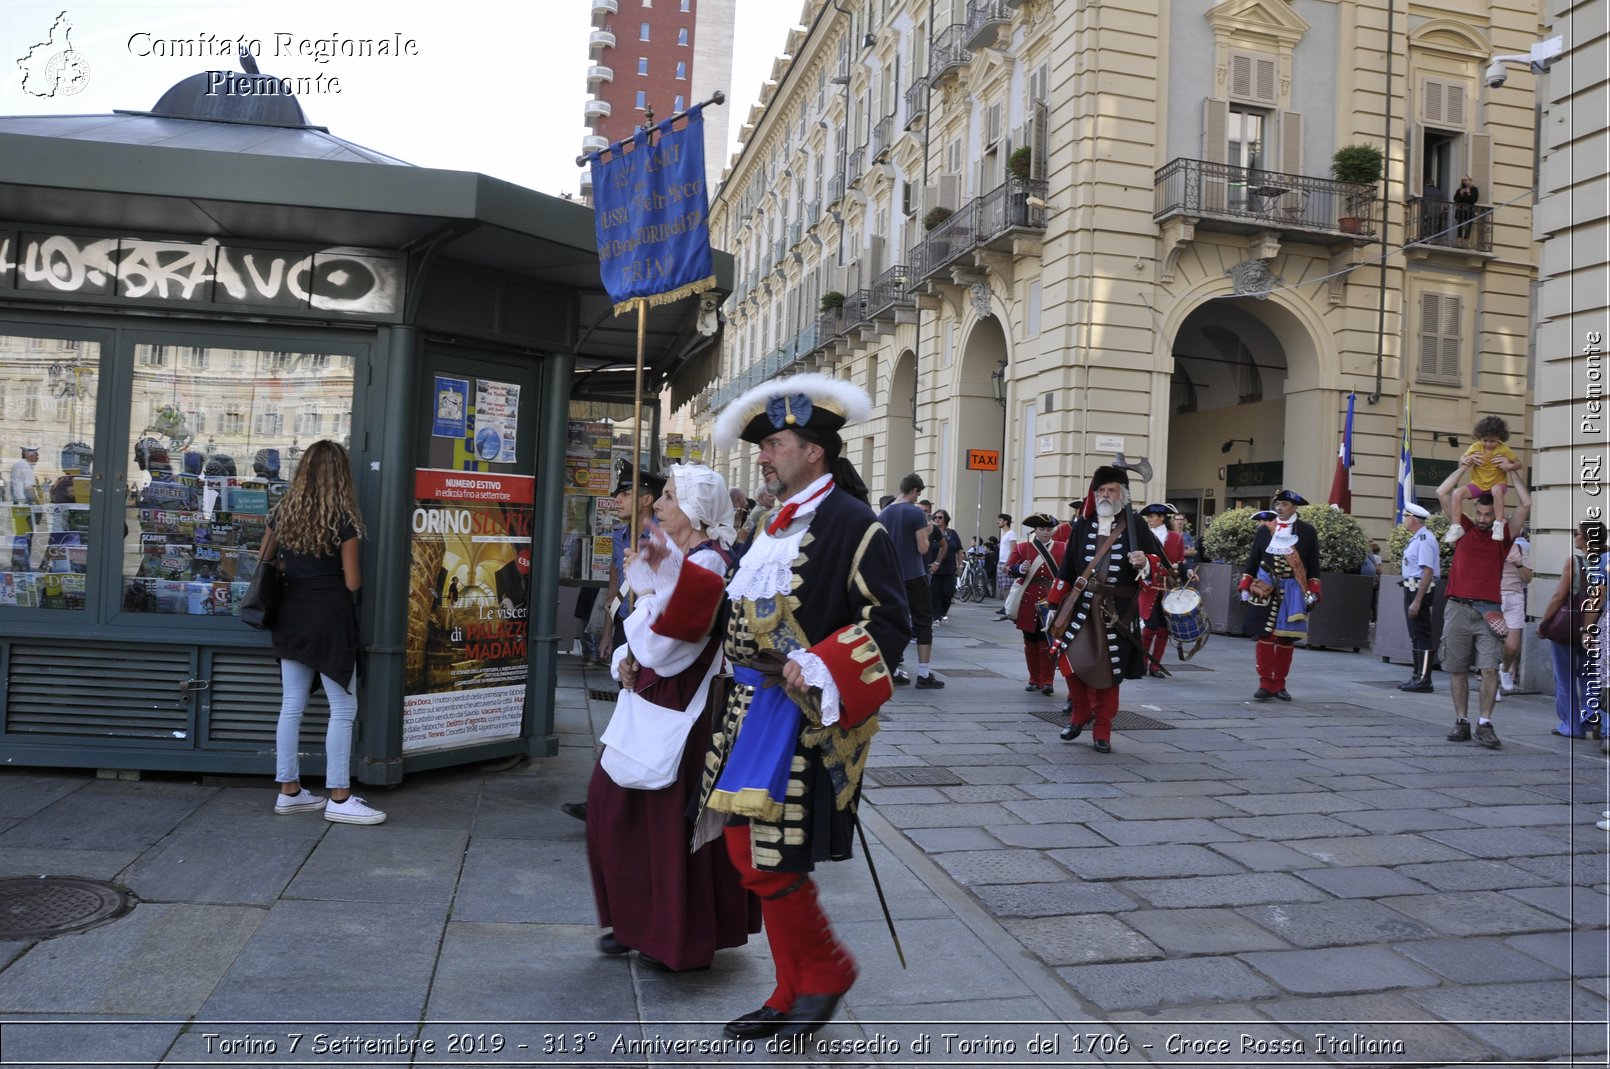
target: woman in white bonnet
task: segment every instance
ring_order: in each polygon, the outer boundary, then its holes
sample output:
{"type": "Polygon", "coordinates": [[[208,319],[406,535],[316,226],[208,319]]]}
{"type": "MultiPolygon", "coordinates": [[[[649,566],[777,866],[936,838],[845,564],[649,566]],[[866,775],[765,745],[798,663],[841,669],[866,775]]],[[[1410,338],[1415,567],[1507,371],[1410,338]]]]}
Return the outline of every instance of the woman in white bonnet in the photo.
{"type": "Polygon", "coordinates": [[[734,509],[724,478],[705,465],[676,464],[654,510],[661,524],[640,552],[629,556],[625,575],[637,601],[625,623],[626,643],[615,651],[611,670],[623,685],[587,795],[587,849],[600,922],[607,930],[597,942],[601,953],[620,956],[636,949],[640,963],[660,971],[687,971],[708,968],[716,950],[743,945],[761,927],[758,901],[743,888],[720,839],[689,853],[693,825],[686,812],[698,790],[715,709],[721,704],[723,689],[712,685],[721,673],[726,573],[731,563],[734,509]]]}

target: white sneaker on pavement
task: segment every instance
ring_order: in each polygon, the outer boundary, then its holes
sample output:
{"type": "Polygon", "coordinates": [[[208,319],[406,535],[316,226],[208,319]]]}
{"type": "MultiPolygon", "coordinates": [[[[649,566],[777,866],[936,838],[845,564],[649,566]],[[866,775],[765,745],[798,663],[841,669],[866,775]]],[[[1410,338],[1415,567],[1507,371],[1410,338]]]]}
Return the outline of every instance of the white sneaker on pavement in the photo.
{"type": "Polygon", "coordinates": [[[326,799],[322,796],[315,795],[303,787],[297,793],[291,796],[279,791],[276,798],[275,809],[276,814],[288,814],[315,810],[323,807],[326,803],[326,799]]]}
{"type": "Polygon", "coordinates": [[[365,800],[355,795],[351,795],[343,801],[338,802],[332,799],[325,805],[325,819],[330,822],[365,825],[381,824],[388,818],[385,813],[369,806],[365,800]]]}

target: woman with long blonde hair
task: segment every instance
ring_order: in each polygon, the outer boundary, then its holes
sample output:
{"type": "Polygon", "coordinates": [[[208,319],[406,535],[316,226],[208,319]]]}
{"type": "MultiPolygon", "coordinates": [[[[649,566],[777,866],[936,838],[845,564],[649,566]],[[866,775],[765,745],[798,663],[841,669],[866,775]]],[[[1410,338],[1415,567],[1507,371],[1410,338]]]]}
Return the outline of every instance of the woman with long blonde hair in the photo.
{"type": "Polygon", "coordinates": [[[365,533],[356,498],[347,451],[337,443],[323,439],[310,446],[302,456],[290,486],[272,514],[259,566],[283,568],[283,593],[271,631],[282,674],[282,704],[276,736],[277,813],[285,814],[323,809],[327,821],[354,824],[379,824],[387,817],[350,792],[350,771],[353,728],[356,711],[356,661],[358,630],[352,594],[362,586],[358,541],[365,533]],[[301,787],[298,748],[300,727],[315,674],[320,676],[330,709],[326,740],[326,783],[328,800],[301,787]]]}

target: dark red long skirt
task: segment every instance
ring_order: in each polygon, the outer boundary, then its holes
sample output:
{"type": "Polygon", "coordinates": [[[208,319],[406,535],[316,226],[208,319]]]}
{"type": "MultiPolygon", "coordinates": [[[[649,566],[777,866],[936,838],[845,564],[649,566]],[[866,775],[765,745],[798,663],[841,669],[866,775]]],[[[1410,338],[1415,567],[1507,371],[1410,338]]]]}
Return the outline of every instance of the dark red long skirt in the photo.
{"type": "Polygon", "coordinates": [[[616,940],[679,971],[709,966],[717,950],[745,945],[748,935],[762,930],[759,900],[742,888],[720,837],[691,855],[692,820],[686,815],[690,802],[696,798],[711,733],[711,716],[708,708],[692,726],[674,784],[655,791],[621,788],[598,765],[589,784],[586,841],[600,924],[613,929],[616,940]]]}

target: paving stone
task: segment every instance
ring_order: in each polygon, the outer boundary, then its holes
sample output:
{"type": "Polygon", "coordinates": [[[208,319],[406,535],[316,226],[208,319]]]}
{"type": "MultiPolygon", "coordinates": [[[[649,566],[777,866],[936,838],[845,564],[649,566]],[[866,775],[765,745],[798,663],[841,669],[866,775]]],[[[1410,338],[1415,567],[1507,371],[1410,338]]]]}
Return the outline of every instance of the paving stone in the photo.
{"type": "Polygon", "coordinates": [[[1567,981],[1544,982],[1477,985],[1408,992],[1405,997],[1441,1019],[1460,1022],[1457,1027],[1511,1058],[1542,1061],[1577,1056],[1601,1054],[1605,1051],[1604,1001],[1567,981]],[[1602,1022],[1574,1028],[1564,1021],[1602,1022]]]}
{"type": "Polygon", "coordinates": [[[1176,780],[1159,782],[1139,781],[1121,784],[1121,791],[1123,795],[1141,798],[1155,797],[1172,798],[1182,798],[1190,796],[1219,797],[1243,792],[1243,788],[1217,780],[1176,780]]]}
{"type": "Polygon", "coordinates": [[[1440,933],[1452,935],[1491,935],[1551,930],[1561,924],[1559,919],[1498,892],[1490,891],[1444,893],[1429,897],[1413,896],[1382,899],[1381,904],[1422,922],[1440,933]]]}
{"type": "Polygon", "coordinates": [[[880,807],[905,804],[936,804],[948,802],[950,798],[937,788],[929,786],[895,787],[878,787],[870,785],[864,794],[865,799],[875,805],[880,807]]]}
{"type": "Polygon", "coordinates": [[[1256,1009],[1246,1003],[1192,1005],[1188,1011],[1189,1022],[1180,1021],[1187,1014],[1175,1009],[1115,1011],[1105,1015],[1129,1041],[1131,1051],[1148,1058],[1149,1062],[1174,1066],[1235,1066],[1241,1069],[1266,1064],[1255,1060],[1259,1052],[1301,1049],[1300,1029],[1263,1021],[1256,1009]]]}
{"type": "Polygon", "coordinates": [[[1287,903],[1253,906],[1237,910],[1244,916],[1265,927],[1293,945],[1308,948],[1393,942],[1434,937],[1436,931],[1422,923],[1374,901],[1356,899],[1328,901],[1320,904],[1287,903]]]}
{"type": "Polygon", "coordinates": [[[925,741],[903,742],[900,748],[904,754],[934,759],[941,759],[947,762],[959,757],[985,755],[996,755],[1010,753],[1005,743],[957,743],[937,744],[925,741]]]}
{"type": "Polygon", "coordinates": [[[1328,838],[1351,835],[1365,835],[1362,830],[1331,817],[1317,814],[1294,814],[1281,816],[1224,818],[1217,822],[1221,827],[1238,835],[1253,838],[1285,841],[1328,838]]]}
{"type": "Polygon", "coordinates": [[[1357,946],[1265,952],[1241,953],[1238,958],[1293,993],[1314,995],[1341,994],[1381,991],[1397,988],[1430,986],[1442,982],[1439,976],[1380,946],[1357,946]]]}
{"type": "Polygon", "coordinates": [[[1459,984],[1509,983],[1561,979],[1567,978],[1565,972],[1493,940],[1476,938],[1429,940],[1398,944],[1393,948],[1399,953],[1459,984]]]}
{"type": "Polygon", "coordinates": [[[1139,798],[1095,799],[1092,804],[1121,820],[1143,820],[1181,818],[1210,818],[1240,815],[1239,811],[1214,798],[1198,796],[1169,797],[1168,796],[1139,798]]]}
{"type": "Polygon", "coordinates": [[[1389,895],[1435,893],[1435,889],[1402,875],[1396,870],[1375,866],[1317,868],[1305,870],[1298,873],[1299,877],[1339,898],[1377,898],[1389,895]]]}
{"type": "Polygon", "coordinates": [[[1126,891],[1159,908],[1235,906],[1261,903],[1319,901],[1328,896],[1287,873],[1243,873],[1234,875],[1194,877],[1182,879],[1126,880],[1121,884],[1126,891]]]}
{"type": "Polygon", "coordinates": [[[1183,844],[1168,845],[1054,850],[1050,856],[1082,878],[1088,880],[1102,880],[1221,875],[1244,872],[1242,866],[1202,846],[1183,844]]]}
{"type": "Polygon", "coordinates": [[[1361,838],[1308,839],[1292,843],[1294,848],[1333,865],[1396,865],[1468,859],[1469,854],[1417,835],[1372,835],[1361,838]]]}
{"type": "Polygon", "coordinates": [[[877,814],[899,829],[969,826],[982,827],[1020,822],[1018,818],[999,803],[948,803],[941,805],[901,805],[876,807],[877,814]]]}
{"type": "MultiPolygon", "coordinates": [[[[1570,855],[1553,855],[1544,857],[1511,859],[1507,864],[1528,874],[1535,875],[1544,883],[1579,886],[1601,886],[1610,881],[1610,868],[1604,855],[1583,852],[1570,855]]],[[[1522,884],[1513,884],[1507,886],[1522,886],[1522,884]]]]}
{"type": "Polygon", "coordinates": [[[1027,795],[1015,786],[1002,784],[1000,785],[975,785],[944,787],[940,792],[950,801],[967,803],[980,802],[1004,802],[1024,799],[1027,795]]]}
{"type": "Polygon", "coordinates": [[[1402,875],[1429,885],[1441,891],[1493,890],[1544,885],[1550,881],[1544,877],[1525,870],[1523,866],[1530,861],[1541,861],[1546,859],[1517,859],[1513,862],[1482,859],[1465,861],[1451,861],[1397,866],[1395,870],[1402,875]]]}
{"type": "Polygon", "coordinates": [[[1050,799],[1003,802],[1004,808],[1026,822],[1032,824],[1093,823],[1107,819],[1105,814],[1091,803],[1074,799],[1050,799]]]}
{"type": "Polygon", "coordinates": [[[1006,766],[998,767],[978,766],[952,768],[959,779],[969,784],[1016,784],[1043,783],[1044,779],[1039,770],[1006,766]]]}
{"type": "Polygon", "coordinates": [[[131,1069],[158,1064],[188,1024],[181,1021],[157,1022],[132,1022],[113,1016],[76,1016],[67,1020],[31,1020],[23,1016],[9,1016],[0,1020],[5,1030],[4,1065],[42,1069],[62,1065],[65,1053],[71,1052],[72,1065],[114,1065],[131,1069]]]}
{"type": "Polygon", "coordinates": [[[1469,807],[1459,810],[1459,814],[1477,825],[1490,828],[1507,827],[1568,829],[1579,816],[1569,804],[1541,804],[1533,805],[1489,804],[1469,807]]]}
{"type": "Polygon", "coordinates": [[[1315,1035],[1330,1043],[1351,1043],[1357,1050],[1352,1054],[1331,1053],[1330,1060],[1357,1066],[1406,1065],[1448,1066],[1489,1061],[1496,1057],[1493,1049],[1453,1026],[1425,1021],[1425,1011],[1399,994],[1371,994],[1293,999],[1257,1003],[1257,1010],[1276,1020],[1294,1022],[1289,1026],[1303,1037],[1305,1056],[1317,1057],[1322,1045],[1315,1035]]]}
{"type": "Polygon", "coordinates": [[[467,922],[544,923],[583,925],[596,923],[597,913],[591,882],[587,877],[585,853],[578,846],[555,841],[536,843],[530,840],[477,836],[470,841],[464,856],[453,902],[453,920],[467,922]]]}
{"type": "MultiPolygon", "coordinates": [[[[1350,793],[1355,792],[1371,792],[1394,789],[1390,783],[1370,775],[1330,774],[1316,774],[1305,777],[1312,787],[1329,791],[1350,793]]],[[[1372,802],[1368,797],[1362,793],[1354,795],[1359,801],[1372,802]]]]}
{"type": "MultiPolygon", "coordinates": [[[[122,875],[121,881],[145,901],[187,902],[268,906],[276,901],[314,849],[318,839],[311,834],[300,837],[245,837],[239,831],[189,830],[188,823],[146,853],[122,875]]],[[[319,812],[309,817],[314,835],[321,834],[326,824],[319,812]]],[[[282,823],[295,823],[297,818],[280,818],[282,823]]]]}
{"type": "Polygon", "coordinates": [[[283,898],[446,905],[451,902],[465,857],[468,834],[459,829],[426,827],[416,828],[387,823],[372,827],[333,825],[284,892],[283,898]]]}
{"type": "Polygon", "coordinates": [[[1123,785],[1108,783],[1043,783],[1021,784],[1022,791],[1030,797],[1046,799],[1061,798],[1088,799],[1108,797],[1124,797],[1129,796],[1123,785]]]}
{"type": "Polygon", "coordinates": [[[1610,898],[1602,892],[1582,887],[1538,887],[1507,890],[1504,894],[1568,921],[1574,927],[1605,928],[1610,911],[1610,898]]]}
{"type": "MultiPolygon", "coordinates": [[[[534,998],[540,998],[544,1017],[555,1022],[637,1021],[638,1011],[633,991],[635,962],[630,959],[602,959],[595,949],[596,926],[454,922],[446,926],[424,1017],[426,1022],[511,1021],[529,1020],[534,998]]],[[[710,972],[728,972],[729,961],[721,952],[710,972]]]]}
{"type": "Polygon", "coordinates": [[[1000,843],[983,828],[951,828],[912,829],[907,835],[924,853],[933,854],[958,850],[978,850],[999,848],[1000,843]]]}
{"type": "Polygon", "coordinates": [[[1115,783],[1142,782],[1141,778],[1127,768],[1117,764],[1105,763],[1101,764],[1037,764],[1029,767],[1049,782],[1088,782],[1115,783]]]}
{"type": "Polygon", "coordinates": [[[1474,785],[1467,783],[1453,784],[1440,788],[1440,792],[1465,803],[1476,806],[1534,805],[1543,802],[1546,796],[1539,793],[1539,789],[1519,786],[1490,786],[1474,785]]]}
{"type": "Polygon", "coordinates": [[[1212,844],[1211,849],[1234,861],[1248,870],[1260,872],[1289,871],[1322,866],[1324,863],[1280,843],[1258,840],[1254,841],[1212,844]]]}
{"type": "Polygon", "coordinates": [[[58,773],[39,773],[17,768],[6,768],[0,776],[0,817],[11,818],[29,817],[80,789],[96,781],[87,776],[58,773]]]}
{"type": "Polygon", "coordinates": [[[62,797],[37,812],[29,819],[0,835],[0,854],[19,848],[64,849],[91,851],[112,851],[155,844],[217,792],[218,788],[156,781],[95,780],[62,797]]]}
{"type": "Polygon", "coordinates": [[[1056,972],[1087,1000],[1107,1010],[1186,1004],[1200,1000],[1203,992],[1211,992],[1216,999],[1250,999],[1275,995],[1277,991],[1244,964],[1231,958],[1215,957],[1138,963],[1063,967],[1056,972]]]}
{"type": "Polygon", "coordinates": [[[996,917],[1047,917],[1056,915],[1122,912],[1138,908],[1135,900],[1109,885],[1071,882],[1058,884],[976,886],[973,891],[983,905],[996,917]]]}
{"type": "Polygon", "coordinates": [[[950,852],[936,857],[937,863],[962,885],[971,887],[987,884],[1035,883],[1054,883],[1069,880],[1068,873],[1045,855],[1031,849],[994,849],[996,850],[950,852]]]}
{"type": "Polygon", "coordinates": [[[1291,946],[1273,934],[1229,910],[1209,908],[1179,908],[1175,909],[1139,910],[1124,914],[1123,922],[1140,931],[1172,958],[1199,955],[1230,954],[1255,950],[1288,950],[1291,946]]]}
{"type": "MultiPolygon", "coordinates": [[[[1419,774],[1413,766],[1399,759],[1393,758],[1373,758],[1368,763],[1368,775],[1389,781],[1394,775],[1415,775],[1419,774]]],[[[1333,759],[1319,758],[1313,762],[1315,766],[1330,771],[1350,775],[1360,771],[1355,761],[1348,759],[1333,759]]]]}
{"type": "Polygon", "coordinates": [[[1351,812],[1369,808],[1364,803],[1349,799],[1345,796],[1326,792],[1310,793],[1248,794],[1224,798],[1228,805],[1246,814],[1256,816],[1266,816],[1311,813],[1325,813],[1329,814],[1351,812]]]}
{"type": "Polygon", "coordinates": [[[1153,781],[1171,781],[1176,780],[1187,781],[1210,780],[1224,777],[1224,769],[1217,765],[1198,763],[1182,763],[1178,764],[1162,764],[1145,766],[1135,769],[1143,778],[1153,781]]]}
{"type": "Polygon", "coordinates": [[[1375,834],[1398,834],[1424,831],[1471,828],[1472,822],[1459,815],[1459,810],[1404,809],[1400,810],[1370,810],[1359,812],[1339,814],[1337,819],[1375,834]]]}
{"type": "Polygon", "coordinates": [[[138,848],[115,850],[90,850],[8,847],[0,850],[0,877],[69,874],[93,879],[110,880],[116,877],[138,859],[145,850],[138,848]]]}
{"type": "Polygon", "coordinates": [[[1603,931],[1577,931],[1573,932],[1553,932],[1514,936],[1503,940],[1505,945],[1535,958],[1576,978],[1603,978],[1610,974],[1610,950],[1603,931]]]}
{"type": "MultiPolygon", "coordinates": [[[[901,941],[912,968],[902,968],[882,917],[845,923],[835,918],[834,926],[844,943],[855,951],[860,977],[852,997],[860,1017],[875,1020],[883,1006],[917,1003],[935,997],[935,976],[944,976],[943,998],[950,999],[1021,997],[1032,993],[1026,985],[979,936],[952,914],[939,918],[904,921],[900,926],[901,941]]],[[[762,997],[768,986],[756,985],[750,992],[751,998],[762,997]]]]}
{"type": "Polygon", "coordinates": [[[1213,821],[1201,819],[1179,819],[1181,820],[1119,821],[1106,820],[1096,825],[1095,830],[1109,840],[1120,846],[1136,846],[1169,843],[1206,843],[1238,840],[1243,837],[1232,829],[1228,829],[1213,821]]]}
{"type": "Polygon", "coordinates": [[[990,829],[997,839],[1010,846],[1040,849],[1049,849],[1079,847],[1104,847],[1107,841],[1081,824],[1029,824],[1025,825],[1009,825],[990,829]]]}
{"type": "Polygon", "coordinates": [[[1031,918],[1007,918],[1001,923],[1015,938],[1049,966],[1075,965],[1160,959],[1165,953],[1145,937],[1113,917],[1094,914],[1090,915],[1031,918]]]}

